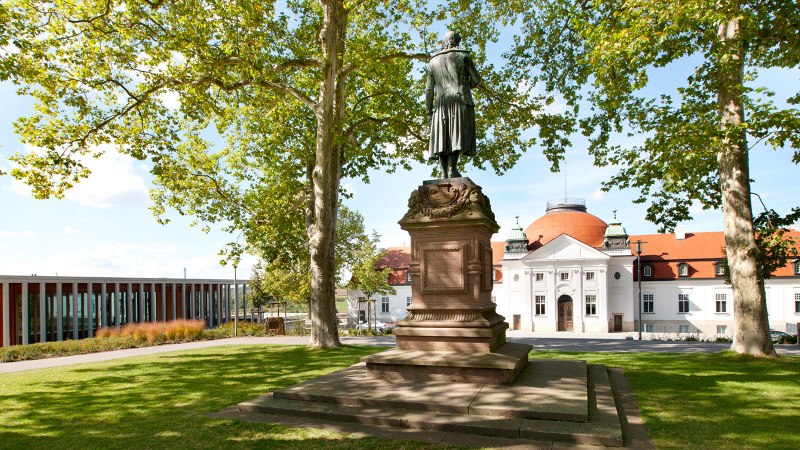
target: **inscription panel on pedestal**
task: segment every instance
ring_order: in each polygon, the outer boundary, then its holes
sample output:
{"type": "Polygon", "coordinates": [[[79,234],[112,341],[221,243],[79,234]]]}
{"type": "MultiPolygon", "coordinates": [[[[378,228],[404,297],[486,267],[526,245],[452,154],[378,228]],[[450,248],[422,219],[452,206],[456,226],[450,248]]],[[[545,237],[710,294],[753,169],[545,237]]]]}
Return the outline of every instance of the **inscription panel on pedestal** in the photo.
{"type": "Polygon", "coordinates": [[[469,291],[466,281],[466,260],[468,243],[464,241],[445,243],[424,243],[419,245],[421,260],[421,293],[465,293],[469,291]]]}
{"type": "Polygon", "coordinates": [[[482,264],[483,268],[482,281],[482,292],[490,292],[493,288],[493,279],[494,271],[491,246],[481,244],[482,254],[482,264]]]}

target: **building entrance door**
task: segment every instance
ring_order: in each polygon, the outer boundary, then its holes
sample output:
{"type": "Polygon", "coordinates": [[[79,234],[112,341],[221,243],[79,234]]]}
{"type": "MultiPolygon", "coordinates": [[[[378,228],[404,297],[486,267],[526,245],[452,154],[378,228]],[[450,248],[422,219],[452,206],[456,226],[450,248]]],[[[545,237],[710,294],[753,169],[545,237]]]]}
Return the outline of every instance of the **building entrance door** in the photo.
{"type": "Polygon", "coordinates": [[[613,331],[617,332],[621,332],[622,330],[622,323],[623,315],[621,314],[614,314],[613,317],[613,331]]]}
{"type": "Polygon", "coordinates": [[[564,295],[559,298],[558,303],[558,316],[557,331],[573,331],[573,302],[571,297],[564,295]]]}

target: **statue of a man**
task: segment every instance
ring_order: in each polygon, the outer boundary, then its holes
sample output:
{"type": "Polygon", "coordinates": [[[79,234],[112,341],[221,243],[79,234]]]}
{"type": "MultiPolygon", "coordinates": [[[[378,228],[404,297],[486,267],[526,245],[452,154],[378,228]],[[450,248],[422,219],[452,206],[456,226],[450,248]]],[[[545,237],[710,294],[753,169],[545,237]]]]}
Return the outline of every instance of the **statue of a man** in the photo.
{"type": "Polygon", "coordinates": [[[430,135],[429,148],[425,155],[430,160],[438,159],[441,165],[444,178],[461,177],[457,169],[459,156],[464,155],[473,156],[476,151],[474,104],[471,89],[480,83],[481,79],[467,51],[459,47],[461,36],[456,32],[448,31],[443,38],[443,49],[432,56],[429,63],[426,85],[426,103],[430,124],[430,135]]]}

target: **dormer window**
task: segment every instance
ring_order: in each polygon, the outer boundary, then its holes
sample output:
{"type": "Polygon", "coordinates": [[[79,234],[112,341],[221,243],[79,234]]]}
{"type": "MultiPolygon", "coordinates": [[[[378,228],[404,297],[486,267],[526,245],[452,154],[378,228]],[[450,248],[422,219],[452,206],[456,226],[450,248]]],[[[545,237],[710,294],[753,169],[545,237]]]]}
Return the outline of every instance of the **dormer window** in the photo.
{"type": "Polygon", "coordinates": [[[715,276],[720,277],[726,276],[725,275],[725,266],[724,262],[720,261],[715,264],[715,276]]]}
{"type": "Polygon", "coordinates": [[[643,269],[643,276],[646,277],[651,277],[652,275],[652,267],[650,266],[644,266],[643,269]]]}
{"type": "Polygon", "coordinates": [[[407,270],[406,273],[406,282],[409,284],[411,284],[412,280],[412,276],[410,270],[407,270]]]}
{"type": "Polygon", "coordinates": [[[681,277],[688,277],[689,275],[689,265],[686,263],[680,263],[678,266],[678,276],[681,277]]]}
{"type": "Polygon", "coordinates": [[[794,267],[793,267],[795,276],[796,275],[800,275],[800,260],[796,260],[794,263],[794,267]]]}

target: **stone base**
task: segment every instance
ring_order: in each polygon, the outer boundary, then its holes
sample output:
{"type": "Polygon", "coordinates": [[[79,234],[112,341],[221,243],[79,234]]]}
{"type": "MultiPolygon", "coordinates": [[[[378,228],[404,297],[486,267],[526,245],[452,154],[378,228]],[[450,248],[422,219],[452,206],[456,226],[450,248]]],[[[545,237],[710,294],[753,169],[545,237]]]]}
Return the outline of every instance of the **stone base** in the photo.
{"type": "Polygon", "coordinates": [[[506,343],[493,352],[466,352],[409,350],[395,349],[362,358],[366,364],[368,376],[390,380],[467,382],[489,384],[509,384],[515,381],[520,372],[527,366],[529,353],[532,348],[529,344],[506,343]]]}
{"type": "Polygon", "coordinates": [[[562,448],[566,444],[640,448],[653,448],[644,429],[631,431],[631,424],[641,424],[636,408],[621,372],[612,377],[604,366],[588,365],[581,361],[533,360],[513,385],[485,385],[477,383],[419,382],[393,382],[368,377],[363,363],[286,388],[237,405],[238,411],[247,414],[261,414],[271,421],[279,421],[289,417],[301,417],[318,426],[321,421],[351,422],[361,425],[365,431],[385,426],[406,430],[421,430],[457,433],[470,436],[464,443],[486,442],[485,447],[532,445],[536,448],[562,448]],[[477,441],[477,436],[507,437],[512,441],[477,441]],[[626,393],[618,403],[615,385],[624,387],[626,393]],[[626,433],[635,440],[623,439],[626,433]]]}

